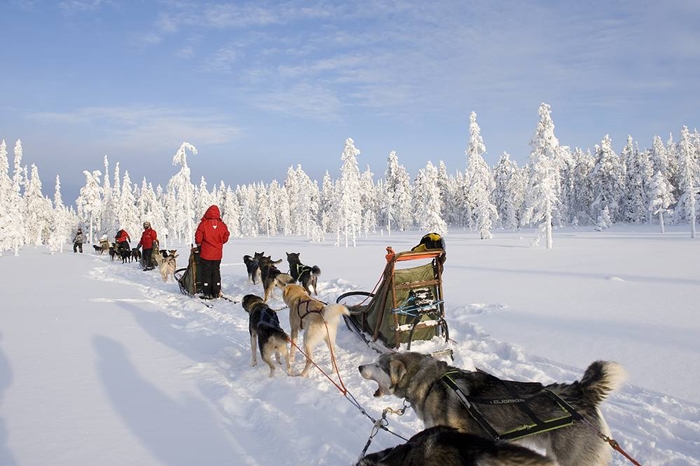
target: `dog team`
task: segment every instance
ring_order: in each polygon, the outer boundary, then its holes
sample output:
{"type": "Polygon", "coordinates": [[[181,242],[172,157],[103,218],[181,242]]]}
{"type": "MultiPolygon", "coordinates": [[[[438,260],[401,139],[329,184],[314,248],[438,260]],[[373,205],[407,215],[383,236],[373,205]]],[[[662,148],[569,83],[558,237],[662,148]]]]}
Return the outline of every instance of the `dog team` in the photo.
{"type": "MultiPolygon", "coordinates": [[[[436,466],[459,465],[482,466],[605,466],[611,462],[611,448],[601,439],[610,438],[610,430],[600,411],[600,404],[625,380],[625,371],[619,364],[609,361],[594,361],[578,381],[545,385],[534,382],[517,382],[501,379],[480,370],[471,371],[452,366],[428,354],[406,351],[383,353],[372,363],[358,366],[360,377],[378,384],[374,397],[395,396],[411,406],[426,428],[403,444],[364,456],[355,466],[436,466]]],[[[331,357],[331,372],[338,373],[334,361],[336,333],[342,317],[351,313],[343,304],[327,304],[311,295],[318,296],[317,284],[321,268],[302,264],[299,253],[286,253],[289,273],[282,272],[277,266],[283,259],[274,260],[263,252],[243,256],[249,283],[262,285],[262,296],[247,293],[240,304],[248,315],[252,366],[256,366],[258,351],[272,378],[279,365],[289,375],[294,375],[293,368],[299,335],[302,334],[305,364],[299,375],[305,378],[313,367],[313,349],[324,343],[331,357]],[[289,311],[289,335],[281,326],[277,311],[267,304],[276,289],[281,289],[282,299],[289,311]]],[[[223,245],[229,240],[229,232],[216,205],[208,208],[197,229],[195,237],[202,261],[202,298],[213,298],[221,295],[220,267],[223,245]]],[[[157,235],[148,222],[144,222],[144,232],[137,248],[128,249],[129,235],[122,229],[118,232],[115,250],[122,252],[122,262],[143,246],[144,270],[151,270],[150,260],[154,246],[158,253],[153,257],[165,282],[175,272],[177,251],[158,251],[157,235]]],[[[82,250],[83,235],[80,229],[74,241],[74,251],[82,250]]],[[[102,247],[94,246],[96,251],[103,253],[102,247]]]]}

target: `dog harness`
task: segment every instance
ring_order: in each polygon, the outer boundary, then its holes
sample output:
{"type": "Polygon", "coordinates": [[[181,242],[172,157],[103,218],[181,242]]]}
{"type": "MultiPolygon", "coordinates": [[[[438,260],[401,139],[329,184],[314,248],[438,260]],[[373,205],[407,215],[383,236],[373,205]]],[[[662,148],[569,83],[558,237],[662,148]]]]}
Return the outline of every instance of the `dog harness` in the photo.
{"type": "MultiPolygon", "coordinates": [[[[440,382],[454,391],[456,395],[469,414],[493,440],[515,440],[539,433],[558,429],[570,425],[575,421],[582,420],[583,416],[557,394],[548,389],[543,387],[533,395],[523,396],[515,392],[514,388],[507,384],[503,384],[513,397],[509,398],[488,398],[469,396],[455,383],[455,378],[459,378],[462,372],[455,370],[443,374],[435,383],[440,382]],[[477,408],[478,404],[485,405],[500,405],[511,404],[517,407],[532,420],[531,424],[522,425],[504,433],[498,433],[477,408]],[[563,416],[548,420],[541,420],[528,405],[528,402],[538,396],[545,396],[557,404],[564,414],[563,416]]],[[[478,371],[499,382],[504,383],[500,379],[480,371],[478,371]]]]}
{"type": "MultiPolygon", "coordinates": [[[[311,302],[317,301],[313,299],[308,299],[300,302],[297,308],[297,313],[300,319],[300,328],[303,329],[303,320],[308,314],[315,313],[322,314],[323,308],[317,310],[309,309],[311,302]],[[302,316],[301,309],[302,305],[305,305],[306,311],[302,316]]],[[[325,303],[323,303],[325,307],[325,303]]]]}

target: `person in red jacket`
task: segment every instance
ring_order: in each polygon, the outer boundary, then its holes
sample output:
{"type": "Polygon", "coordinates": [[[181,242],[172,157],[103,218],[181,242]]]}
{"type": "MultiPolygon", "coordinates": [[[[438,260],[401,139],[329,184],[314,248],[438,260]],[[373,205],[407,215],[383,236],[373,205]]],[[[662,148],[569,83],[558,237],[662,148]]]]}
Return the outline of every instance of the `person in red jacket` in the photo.
{"type": "Polygon", "coordinates": [[[227,225],[222,221],[219,208],[215,205],[211,205],[207,210],[197,228],[195,235],[195,242],[200,250],[200,267],[202,287],[202,298],[208,299],[220,297],[221,292],[221,283],[220,266],[223,253],[223,245],[228,241],[230,234],[227,225]]]}
{"type": "Polygon", "coordinates": [[[130,243],[131,239],[129,233],[124,229],[119,229],[115,237],[115,241],[120,251],[130,250],[130,243]]]}
{"type": "Polygon", "coordinates": [[[137,247],[143,247],[142,262],[144,266],[143,271],[155,269],[152,263],[152,256],[154,245],[158,245],[157,232],[151,228],[150,222],[143,222],[144,231],[137,247]]]}

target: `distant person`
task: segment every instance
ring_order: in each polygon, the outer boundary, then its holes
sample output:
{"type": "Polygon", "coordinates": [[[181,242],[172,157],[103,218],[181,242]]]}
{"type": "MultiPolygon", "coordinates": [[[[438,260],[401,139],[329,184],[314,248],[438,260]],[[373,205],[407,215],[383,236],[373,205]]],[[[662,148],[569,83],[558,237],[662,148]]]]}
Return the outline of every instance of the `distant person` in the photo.
{"type": "Polygon", "coordinates": [[[152,263],[152,256],[154,244],[157,244],[158,240],[156,231],[151,228],[150,222],[145,221],[143,225],[144,230],[142,234],[141,239],[137,246],[139,248],[143,247],[142,262],[144,266],[143,271],[155,269],[152,263]]]}
{"type": "Polygon", "coordinates": [[[207,299],[218,298],[221,294],[221,281],[220,266],[223,253],[223,246],[229,239],[230,233],[226,224],[222,221],[219,208],[215,205],[211,205],[207,210],[201,220],[197,228],[195,235],[195,242],[200,250],[200,262],[202,289],[202,298],[207,299]]]}
{"type": "Polygon", "coordinates": [[[73,249],[74,253],[78,253],[78,249],[82,254],[83,252],[83,242],[85,241],[85,237],[81,228],[78,228],[77,232],[73,240],[73,249]]]}
{"type": "Polygon", "coordinates": [[[131,239],[128,233],[125,229],[120,229],[115,236],[115,242],[119,250],[123,251],[130,250],[130,243],[131,239]]]}

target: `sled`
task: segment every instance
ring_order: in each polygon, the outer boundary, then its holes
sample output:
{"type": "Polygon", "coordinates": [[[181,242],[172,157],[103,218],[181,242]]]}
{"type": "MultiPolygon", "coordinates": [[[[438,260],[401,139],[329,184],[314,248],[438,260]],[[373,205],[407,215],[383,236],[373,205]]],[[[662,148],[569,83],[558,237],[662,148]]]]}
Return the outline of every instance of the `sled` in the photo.
{"type": "Polygon", "coordinates": [[[350,315],[344,317],[347,327],[359,336],[371,347],[381,352],[398,349],[404,344],[409,351],[413,341],[422,340],[430,340],[437,336],[449,338],[448,327],[445,317],[442,282],[442,274],[445,257],[444,243],[441,238],[439,243],[426,245],[423,241],[410,251],[395,253],[388,247],[387,263],[378,284],[372,292],[358,291],[347,292],[339,296],[335,302],[346,305],[350,311],[350,315]]]}
{"type": "Polygon", "coordinates": [[[178,269],[174,273],[174,277],[176,280],[182,293],[192,296],[202,292],[202,283],[197,271],[200,266],[200,253],[199,248],[192,246],[187,267],[178,269]]]}

